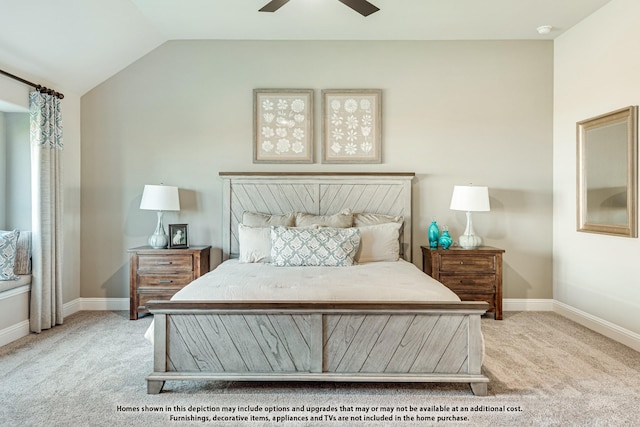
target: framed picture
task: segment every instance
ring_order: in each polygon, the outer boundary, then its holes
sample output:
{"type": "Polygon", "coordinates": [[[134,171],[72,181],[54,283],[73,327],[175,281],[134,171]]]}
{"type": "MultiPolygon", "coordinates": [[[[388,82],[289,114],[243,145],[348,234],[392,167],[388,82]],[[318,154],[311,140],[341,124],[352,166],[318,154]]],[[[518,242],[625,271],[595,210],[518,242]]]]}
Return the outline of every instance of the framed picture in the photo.
{"type": "Polygon", "coordinates": [[[188,248],[188,224],[169,224],[169,248],[174,249],[184,248],[188,248]]]}
{"type": "Polygon", "coordinates": [[[323,132],[322,163],[381,163],[381,101],[382,91],[377,89],[347,90],[335,90],[322,90],[323,132]]]}
{"type": "Polygon", "coordinates": [[[254,89],[254,163],[313,163],[313,89],[254,89]]]}

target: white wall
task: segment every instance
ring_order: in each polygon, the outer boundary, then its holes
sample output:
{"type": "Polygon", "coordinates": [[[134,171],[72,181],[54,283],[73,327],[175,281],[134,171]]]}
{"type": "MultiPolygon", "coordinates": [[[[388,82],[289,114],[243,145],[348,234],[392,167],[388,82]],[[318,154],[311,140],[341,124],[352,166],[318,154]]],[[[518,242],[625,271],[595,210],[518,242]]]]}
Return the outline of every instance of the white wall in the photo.
{"type": "Polygon", "coordinates": [[[576,232],[576,122],[585,119],[631,105],[640,105],[640,56],[637,52],[640,45],[640,26],[638,22],[640,3],[636,0],[614,0],[555,40],[554,105],[554,224],[554,299],[633,332],[640,333],[640,239],[615,237],[588,233],[576,232]]]}
{"type": "Polygon", "coordinates": [[[219,248],[222,186],[218,171],[416,171],[414,189],[414,253],[420,254],[419,245],[427,243],[426,230],[432,217],[449,226],[454,237],[464,231],[465,215],[448,209],[454,184],[489,185],[493,211],[474,215],[474,226],[487,244],[505,248],[504,294],[506,298],[552,298],[552,157],[553,47],[550,41],[417,42],[224,41],[175,41],[166,43],[82,96],[82,297],[127,298],[129,277],[127,248],[144,244],[156,225],[155,213],[138,209],[144,184],[162,183],[180,186],[183,211],[165,214],[165,223],[189,223],[191,244],[209,244],[219,248]],[[315,90],[316,159],[320,159],[320,90],[326,88],[378,88],[383,90],[383,164],[375,165],[254,165],[252,161],[253,88],[310,88],[315,90]]]}

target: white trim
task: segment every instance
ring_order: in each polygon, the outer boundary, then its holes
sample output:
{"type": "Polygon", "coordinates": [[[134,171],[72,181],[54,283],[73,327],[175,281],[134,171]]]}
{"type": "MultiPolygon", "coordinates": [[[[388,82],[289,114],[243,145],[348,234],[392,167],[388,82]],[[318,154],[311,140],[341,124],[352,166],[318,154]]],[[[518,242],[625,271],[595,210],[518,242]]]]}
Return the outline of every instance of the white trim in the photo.
{"type": "Polygon", "coordinates": [[[561,315],[605,336],[621,343],[637,351],[640,351],[640,334],[631,331],[578,309],[556,300],[554,300],[554,312],[561,315]]]}
{"type": "Polygon", "coordinates": [[[503,311],[554,311],[554,300],[550,299],[503,299],[503,311]]]}
{"type": "Polygon", "coordinates": [[[0,300],[2,300],[10,298],[17,295],[30,292],[31,284],[27,284],[16,288],[8,289],[10,290],[0,292],[0,300]]]}
{"type": "Polygon", "coordinates": [[[129,298],[78,298],[76,299],[64,304],[63,309],[63,314],[65,317],[80,311],[118,311],[129,310],[129,298]]]}
{"type": "Polygon", "coordinates": [[[64,315],[67,316],[79,311],[129,311],[129,298],[79,298],[69,302],[64,305],[64,315]]]}
{"type": "Polygon", "coordinates": [[[26,320],[0,330],[0,346],[3,346],[25,336],[29,335],[30,331],[30,324],[29,320],[26,320]]]}
{"type": "Polygon", "coordinates": [[[76,299],[64,304],[63,305],[63,317],[66,317],[71,315],[81,310],[81,306],[80,299],[76,299]]]}

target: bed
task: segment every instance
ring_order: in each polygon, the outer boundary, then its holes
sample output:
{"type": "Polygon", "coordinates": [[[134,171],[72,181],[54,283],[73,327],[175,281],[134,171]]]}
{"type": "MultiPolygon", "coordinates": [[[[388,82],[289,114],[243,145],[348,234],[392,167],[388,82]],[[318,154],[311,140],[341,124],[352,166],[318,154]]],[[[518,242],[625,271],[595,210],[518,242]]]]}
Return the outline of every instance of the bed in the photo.
{"type": "MultiPolygon", "coordinates": [[[[411,263],[413,249],[411,204],[414,173],[220,173],[223,183],[223,263],[176,294],[171,301],[154,301],[147,304],[153,316],[154,371],[147,377],[147,392],[153,394],[159,393],[168,380],[383,382],[445,382],[468,383],[475,395],[486,395],[488,378],[481,373],[483,354],[481,317],[489,307],[485,302],[462,302],[444,286],[427,276],[411,263]],[[400,223],[395,236],[399,260],[376,259],[372,262],[362,262],[370,253],[357,252],[353,266],[327,266],[321,263],[300,267],[279,263],[292,257],[280,257],[279,244],[292,236],[296,238],[337,233],[346,241],[364,244],[369,228],[380,229],[365,222],[347,228],[317,227],[317,218],[333,218],[344,213],[374,219],[389,218],[400,223]],[[246,237],[247,212],[281,218],[297,212],[296,227],[271,224],[268,228],[275,254],[269,263],[247,262],[240,244],[246,237]],[[310,218],[313,226],[302,227],[301,222],[310,218]]],[[[301,262],[308,263],[311,258],[306,255],[301,262]]],[[[348,245],[346,251],[356,252],[348,245]]]]}

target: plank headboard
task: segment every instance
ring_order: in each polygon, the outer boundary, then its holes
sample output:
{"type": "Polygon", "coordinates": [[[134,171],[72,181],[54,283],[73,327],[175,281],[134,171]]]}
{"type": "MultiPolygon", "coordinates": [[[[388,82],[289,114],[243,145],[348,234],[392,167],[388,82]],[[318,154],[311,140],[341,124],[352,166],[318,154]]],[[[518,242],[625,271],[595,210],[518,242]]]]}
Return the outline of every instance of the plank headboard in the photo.
{"type": "Polygon", "coordinates": [[[238,256],[238,225],[242,220],[243,211],[250,211],[274,214],[293,212],[306,212],[321,215],[330,215],[347,208],[354,212],[366,212],[390,215],[403,215],[405,220],[401,240],[401,255],[408,261],[412,261],[412,196],[411,183],[415,173],[315,173],[219,172],[220,177],[224,180],[223,195],[223,219],[222,242],[223,260],[238,256]]]}

